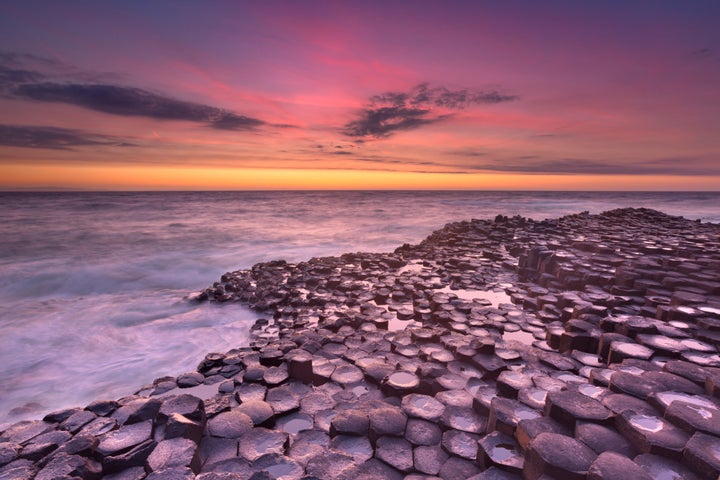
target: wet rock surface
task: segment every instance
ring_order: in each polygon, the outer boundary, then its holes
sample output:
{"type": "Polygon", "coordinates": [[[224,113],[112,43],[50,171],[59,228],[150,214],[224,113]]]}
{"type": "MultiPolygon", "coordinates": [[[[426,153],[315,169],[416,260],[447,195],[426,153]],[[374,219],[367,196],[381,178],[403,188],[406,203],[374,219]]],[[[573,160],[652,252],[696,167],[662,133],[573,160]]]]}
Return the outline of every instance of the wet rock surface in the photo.
{"type": "Polygon", "coordinates": [[[695,222],[645,209],[620,209],[597,215],[579,214],[542,222],[513,216],[448,224],[417,245],[403,245],[391,253],[351,253],[293,264],[278,260],[227,273],[198,298],[247,304],[262,316],[251,329],[251,342],[224,353],[208,353],[194,372],[159,379],[125,399],[96,401],[86,407],[53,412],[42,419],[0,427],[0,478],[207,479],[403,479],[667,478],[717,478],[720,464],[720,226],[695,222]]]}

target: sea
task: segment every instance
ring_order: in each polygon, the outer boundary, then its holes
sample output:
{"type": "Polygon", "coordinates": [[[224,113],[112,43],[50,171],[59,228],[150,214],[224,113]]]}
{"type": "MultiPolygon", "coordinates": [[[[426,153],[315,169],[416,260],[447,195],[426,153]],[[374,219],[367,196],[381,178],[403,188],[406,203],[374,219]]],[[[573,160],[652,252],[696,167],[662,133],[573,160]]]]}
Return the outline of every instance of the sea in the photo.
{"type": "Polygon", "coordinates": [[[219,279],[224,272],[252,267],[257,262],[282,259],[292,262],[359,251],[388,252],[405,243],[416,243],[449,222],[475,218],[494,218],[497,214],[520,215],[540,220],[585,211],[596,213],[620,207],[647,207],[705,222],[720,222],[720,193],[592,192],[364,191],[240,191],[232,192],[0,192],[0,425],[40,417],[51,411],[129,395],[158,377],[193,371],[207,352],[222,352],[247,345],[249,328],[259,315],[238,304],[197,304],[188,298],[219,279]]]}

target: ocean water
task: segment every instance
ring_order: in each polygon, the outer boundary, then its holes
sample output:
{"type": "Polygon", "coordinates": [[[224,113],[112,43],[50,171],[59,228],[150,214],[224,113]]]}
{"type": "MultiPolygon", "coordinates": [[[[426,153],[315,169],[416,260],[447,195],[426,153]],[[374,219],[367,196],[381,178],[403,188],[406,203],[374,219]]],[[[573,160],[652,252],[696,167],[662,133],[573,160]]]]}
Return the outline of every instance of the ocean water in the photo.
{"type": "Polygon", "coordinates": [[[496,214],[521,215],[537,219],[550,218],[586,210],[595,213],[618,207],[643,206],[704,221],[720,222],[720,193],[437,192],[148,192],[140,193],[0,193],[0,424],[38,416],[68,406],[82,406],[98,398],[118,398],[159,377],[193,371],[207,351],[224,351],[247,344],[249,326],[259,316],[239,305],[194,304],[186,298],[214,282],[223,273],[273,259],[295,261],[353,251],[391,251],[403,243],[416,243],[448,222],[473,218],[493,218],[496,214]]]}

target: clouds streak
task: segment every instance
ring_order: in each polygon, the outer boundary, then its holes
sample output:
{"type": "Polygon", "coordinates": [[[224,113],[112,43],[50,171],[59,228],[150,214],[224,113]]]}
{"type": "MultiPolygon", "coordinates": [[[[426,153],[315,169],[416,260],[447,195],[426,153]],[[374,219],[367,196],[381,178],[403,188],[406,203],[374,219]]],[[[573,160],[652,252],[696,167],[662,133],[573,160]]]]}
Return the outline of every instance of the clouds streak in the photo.
{"type": "MultiPolygon", "coordinates": [[[[216,107],[177,99],[138,88],[105,83],[82,83],[75,81],[60,81],[39,71],[35,71],[22,68],[22,61],[30,59],[37,63],[42,61],[36,57],[5,53],[0,55],[0,83],[0,88],[6,97],[41,102],[63,103],[113,115],[143,117],[164,121],[170,120],[200,123],[217,130],[247,131],[266,125],[265,121],[216,107]]],[[[50,59],[44,62],[55,65],[50,59]]]]}
{"type": "Polygon", "coordinates": [[[70,150],[74,147],[81,146],[135,146],[118,137],[99,135],[72,129],[44,126],[0,125],[0,145],[12,147],[34,148],[60,150],[70,150]]]}
{"type": "Polygon", "coordinates": [[[461,110],[475,105],[494,104],[516,100],[517,96],[503,94],[495,90],[483,91],[463,89],[459,90],[450,90],[445,87],[432,87],[426,83],[421,83],[408,92],[387,92],[371,97],[369,105],[358,114],[359,118],[347,123],[341,131],[347,136],[357,138],[386,138],[399,131],[410,130],[442,121],[450,117],[453,111],[461,110]]]}

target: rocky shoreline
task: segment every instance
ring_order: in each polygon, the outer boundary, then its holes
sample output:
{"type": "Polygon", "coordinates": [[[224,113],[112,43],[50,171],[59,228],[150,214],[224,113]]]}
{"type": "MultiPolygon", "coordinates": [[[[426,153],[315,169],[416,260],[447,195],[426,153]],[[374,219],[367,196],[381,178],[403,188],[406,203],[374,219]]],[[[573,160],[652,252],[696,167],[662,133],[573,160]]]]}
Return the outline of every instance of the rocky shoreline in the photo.
{"type": "Polygon", "coordinates": [[[720,473],[720,227],[645,209],[619,209],[595,215],[585,213],[542,221],[507,216],[449,224],[417,245],[403,245],[390,254],[355,253],[292,264],[277,260],[227,274],[196,297],[198,301],[243,302],[264,316],[253,325],[250,346],[207,355],[195,372],[158,379],[132,396],[52,413],[42,420],[20,422],[0,432],[0,479],[251,479],[528,479],[659,479],[663,478],[716,479],[720,473]]]}

